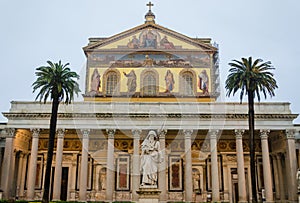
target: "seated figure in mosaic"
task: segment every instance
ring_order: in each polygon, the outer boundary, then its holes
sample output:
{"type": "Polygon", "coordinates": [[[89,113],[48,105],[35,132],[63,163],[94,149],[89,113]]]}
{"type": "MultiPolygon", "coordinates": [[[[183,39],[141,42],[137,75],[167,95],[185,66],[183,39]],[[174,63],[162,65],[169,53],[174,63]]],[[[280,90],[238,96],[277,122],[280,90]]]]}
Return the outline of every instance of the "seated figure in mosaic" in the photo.
{"type": "Polygon", "coordinates": [[[146,138],[143,142],[141,148],[142,148],[141,161],[141,167],[142,181],[141,186],[147,186],[145,185],[156,186],[157,188],[158,170],[158,165],[160,161],[161,157],[160,152],[160,144],[158,140],[157,135],[155,131],[151,130],[148,134],[146,138]]]}

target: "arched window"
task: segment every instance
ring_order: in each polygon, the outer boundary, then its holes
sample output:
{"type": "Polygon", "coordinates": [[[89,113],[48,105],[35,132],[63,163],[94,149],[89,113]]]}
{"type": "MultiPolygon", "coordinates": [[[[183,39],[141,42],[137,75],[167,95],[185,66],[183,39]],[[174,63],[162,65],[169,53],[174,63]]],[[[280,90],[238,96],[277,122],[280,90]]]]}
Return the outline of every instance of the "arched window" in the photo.
{"type": "Polygon", "coordinates": [[[145,69],[141,74],[141,80],[140,84],[141,84],[140,90],[141,92],[141,96],[157,96],[159,91],[159,85],[158,76],[159,76],[157,71],[155,70],[149,70],[145,69]]]}
{"type": "Polygon", "coordinates": [[[182,71],[180,75],[180,93],[183,95],[187,96],[191,96],[195,95],[196,86],[195,79],[195,74],[189,71],[182,71]]]}
{"type": "Polygon", "coordinates": [[[154,74],[150,72],[146,74],[144,78],[143,89],[144,87],[143,92],[145,96],[155,96],[156,94],[156,79],[154,74]]]}
{"type": "Polygon", "coordinates": [[[110,72],[107,77],[106,88],[106,94],[109,95],[113,95],[114,92],[116,88],[117,84],[117,74],[114,72],[110,72]]]}
{"type": "Polygon", "coordinates": [[[105,73],[104,74],[104,80],[103,91],[106,96],[111,96],[120,94],[119,93],[119,85],[120,75],[118,71],[116,70],[109,70],[105,73]]]}

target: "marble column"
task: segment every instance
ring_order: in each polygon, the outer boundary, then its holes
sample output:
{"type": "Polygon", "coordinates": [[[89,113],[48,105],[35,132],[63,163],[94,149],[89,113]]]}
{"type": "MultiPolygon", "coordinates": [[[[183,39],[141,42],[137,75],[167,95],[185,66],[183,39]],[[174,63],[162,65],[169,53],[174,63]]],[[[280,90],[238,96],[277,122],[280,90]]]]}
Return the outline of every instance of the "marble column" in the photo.
{"type": "Polygon", "coordinates": [[[276,158],[277,160],[276,154],[275,156],[273,155],[272,157],[273,169],[272,171],[274,172],[274,176],[275,192],[275,200],[279,200],[280,198],[280,187],[279,184],[280,186],[279,182],[280,184],[279,179],[277,162],[276,158]]]}
{"type": "Polygon", "coordinates": [[[166,139],[167,130],[158,130],[160,144],[161,154],[161,161],[159,165],[159,183],[158,181],[159,188],[160,192],[161,190],[160,197],[160,202],[166,202],[167,197],[166,190],[167,187],[166,182],[166,168],[167,170],[166,163],[166,149],[165,151],[166,146],[166,142],[165,137],[166,139]]]}
{"type": "Polygon", "coordinates": [[[192,165],[191,146],[191,139],[193,131],[194,130],[185,129],[187,130],[183,130],[185,143],[185,174],[184,172],[185,180],[184,184],[185,186],[185,201],[187,202],[191,202],[193,198],[193,191],[192,172],[192,165]]]}
{"type": "Polygon", "coordinates": [[[60,200],[61,188],[62,170],[63,149],[64,137],[65,129],[57,129],[57,140],[55,165],[54,181],[53,194],[53,200],[60,200]]]}
{"type": "Polygon", "coordinates": [[[219,186],[219,173],[218,168],[219,168],[218,164],[217,149],[217,144],[218,130],[211,130],[209,131],[210,141],[211,159],[211,168],[212,190],[212,202],[218,202],[220,201],[219,186]]]}
{"type": "Polygon", "coordinates": [[[27,188],[27,199],[30,200],[34,200],[35,194],[35,187],[36,173],[37,163],[38,147],[39,135],[40,129],[31,129],[32,135],[31,153],[30,158],[30,162],[28,172],[28,176],[27,183],[28,181],[27,188]]]}
{"type": "Polygon", "coordinates": [[[113,201],[114,187],[115,179],[114,175],[115,177],[114,156],[114,138],[116,130],[114,129],[107,129],[106,131],[108,135],[108,139],[107,158],[107,177],[106,181],[107,185],[106,190],[106,200],[109,201],[113,201]]]}
{"type": "Polygon", "coordinates": [[[278,177],[280,185],[279,184],[280,190],[280,200],[283,201],[285,200],[285,192],[284,183],[283,172],[282,167],[281,156],[282,155],[278,154],[277,153],[276,158],[278,173],[278,177]]]}
{"type": "Polygon", "coordinates": [[[289,180],[288,190],[289,200],[291,201],[295,201],[298,199],[297,196],[297,184],[296,180],[297,166],[296,156],[295,137],[295,130],[289,129],[291,130],[286,130],[286,135],[287,141],[286,139],[287,148],[286,146],[287,152],[286,150],[287,156],[287,163],[286,167],[287,173],[287,177],[289,180]]]}
{"type": "Polygon", "coordinates": [[[6,134],[5,148],[3,160],[2,165],[1,184],[1,188],[3,191],[3,199],[7,199],[10,198],[11,192],[11,183],[13,175],[13,171],[12,164],[13,166],[14,153],[13,151],[14,147],[15,129],[9,128],[10,129],[5,129],[7,136],[6,134]]]}
{"type": "Polygon", "coordinates": [[[82,201],[86,201],[87,199],[87,193],[88,167],[88,160],[89,142],[89,136],[90,130],[88,129],[83,129],[81,130],[82,134],[82,154],[81,159],[80,174],[79,181],[80,179],[79,194],[79,200],[82,201]]]}
{"type": "Polygon", "coordinates": [[[269,152],[268,139],[268,135],[270,132],[270,130],[260,130],[261,144],[262,150],[263,168],[263,173],[265,192],[266,202],[273,202],[273,198],[272,181],[272,176],[270,163],[269,152]]]}
{"type": "Polygon", "coordinates": [[[133,201],[137,201],[139,200],[139,196],[137,193],[138,189],[139,191],[140,181],[140,157],[139,153],[140,149],[140,136],[142,132],[142,130],[138,129],[134,129],[133,131],[132,129],[133,141],[133,151],[132,168],[133,172],[132,177],[132,197],[133,201]]]}
{"type": "Polygon", "coordinates": [[[246,185],[245,176],[244,161],[243,142],[242,135],[243,137],[244,131],[245,130],[235,130],[236,144],[237,161],[238,179],[238,184],[239,198],[239,202],[247,202],[246,185]]]}

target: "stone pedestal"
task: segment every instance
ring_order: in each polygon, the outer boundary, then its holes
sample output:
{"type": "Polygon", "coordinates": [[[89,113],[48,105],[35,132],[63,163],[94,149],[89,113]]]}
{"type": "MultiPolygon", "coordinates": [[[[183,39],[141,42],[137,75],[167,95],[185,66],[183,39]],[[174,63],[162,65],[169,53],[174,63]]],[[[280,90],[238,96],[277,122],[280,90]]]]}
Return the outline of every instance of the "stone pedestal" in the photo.
{"type": "Polygon", "coordinates": [[[139,203],[159,203],[159,199],[161,191],[159,189],[151,187],[152,186],[143,186],[142,188],[141,186],[137,192],[139,196],[139,203]]]}

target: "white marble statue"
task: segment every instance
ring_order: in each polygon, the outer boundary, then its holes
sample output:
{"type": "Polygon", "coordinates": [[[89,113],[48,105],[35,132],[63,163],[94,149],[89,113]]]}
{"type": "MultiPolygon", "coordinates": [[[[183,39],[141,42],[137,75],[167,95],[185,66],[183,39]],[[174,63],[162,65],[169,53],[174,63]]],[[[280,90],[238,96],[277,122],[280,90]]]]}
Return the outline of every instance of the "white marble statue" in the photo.
{"type": "Polygon", "coordinates": [[[155,131],[151,130],[148,134],[146,138],[143,142],[141,147],[142,151],[141,158],[141,165],[140,165],[142,177],[141,186],[147,186],[145,185],[152,186],[157,186],[158,172],[158,165],[160,161],[161,156],[160,153],[160,143],[159,143],[157,135],[155,131]]]}

